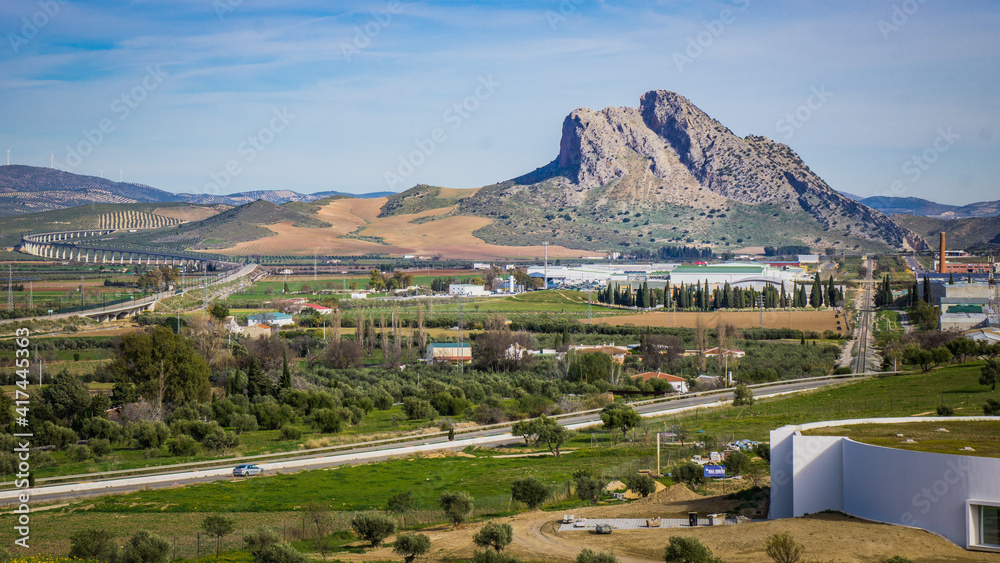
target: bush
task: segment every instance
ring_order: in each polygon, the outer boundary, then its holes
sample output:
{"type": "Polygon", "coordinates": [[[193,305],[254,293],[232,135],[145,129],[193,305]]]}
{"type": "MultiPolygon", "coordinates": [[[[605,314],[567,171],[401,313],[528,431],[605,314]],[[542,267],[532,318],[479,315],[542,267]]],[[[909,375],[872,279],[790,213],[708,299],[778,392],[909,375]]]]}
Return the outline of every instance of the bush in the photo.
{"type": "Polygon", "coordinates": [[[495,552],[497,551],[485,550],[487,551],[476,551],[472,558],[472,563],[520,563],[520,561],[514,557],[507,554],[495,552]]]}
{"type": "Polygon", "coordinates": [[[312,414],[312,426],[318,431],[322,433],[338,433],[342,430],[344,421],[338,411],[333,409],[316,409],[312,414]]]}
{"type": "Polygon", "coordinates": [[[302,430],[297,427],[290,425],[286,424],[280,428],[280,435],[281,439],[286,440],[299,440],[302,436],[302,430]]]}
{"type": "Polygon", "coordinates": [[[121,550],[119,561],[133,563],[167,563],[169,556],[170,545],[165,539],[146,530],[140,530],[128,540],[121,550]]]}
{"type": "Polygon", "coordinates": [[[91,457],[91,449],[85,445],[72,445],[67,450],[67,457],[74,462],[83,462],[91,457]]]}
{"type": "Polygon", "coordinates": [[[771,535],[766,541],[766,545],[765,553],[776,563],[797,563],[801,558],[801,554],[803,550],[803,546],[794,541],[790,533],[784,532],[785,533],[771,535]]]}
{"type": "Polygon", "coordinates": [[[111,453],[112,449],[110,441],[102,438],[91,438],[87,444],[95,457],[104,457],[111,453]]]}
{"type": "Polygon", "coordinates": [[[769,444],[763,443],[758,443],[754,448],[754,453],[759,457],[765,461],[770,463],[770,448],[769,444]]]}
{"type": "Polygon", "coordinates": [[[588,474],[576,475],[575,484],[575,489],[576,495],[580,500],[584,500],[596,504],[600,499],[603,487],[603,483],[596,478],[588,474]]]}
{"type": "Polygon", "coordinates": [[[576,559],[576,563],[620,563],[614,554],[605,552],[597,553],[589,549],[585,548],[578,555],[576,559]]]}
{"type": "Polygon", "coordinates": [[[941,405],[937,407],[937,412],[938,416],[954,416],[954,409],[946,405],[941,405]]]}
{"type": "Polygon", "coordinates": [[[251,414],[234,414],[230,416],[230,426],[232,426],[237,434],[241,434],[244,432],[252,432],[258,430],[258,422],[255,416],[251,414]]]}
{"type": "Polygon", "coordinates": [[[455,527],[461,525],[472,511],[474,504],[473,498],[467,492],[452,492],[446,491],[439,496],[439,505],[445,514],[455,527]]]}
{"type": "Polygon", "coordinates": [[[918,563],[911,559],[897,555],[883,560],[882,563],[918,563]]]}
{"type": "Polygon", "coordinates": [[[412,397],[406,397],[403,402],[403,408],[408,420],[432,419],[437,417],[438,413],[428,401],[412,397]]]}
{"type": "Polygon", "coordinates": [[[254,559],[258,563],[310,563],[310,560],[287,543],[274,543],[264,548],[260,554],[254,559]]]}
{"type": "Polygon", "coordinates": [[[384,514],[368,512],[356,515],[351,522],[351,528],[360,538],[366,541],[373,547],[378,547],[385,538],[395,533],[396,523],[394,519],[384,514]]]}
{"type": "Polygon", "coordinates": [[[404,557],[405,563],[412,563],[416,557],[424,554],[428,552],[430,548],[430,538],[423,534],[407,533],[398,535],[394,545],[393,551],[398,554],[404,557]]]}
{"type": "Polygon", "coordinates": [[[984,405],[983,408],[984,415],[989,416],[1000,416],[1000,401],[993,399],[988,399],[984,405]]]}
{"type": "Polygon", "coordinates": [[[114,535],[107,530],[99,529],[86,529],[69,534],[70,546],[69,557],[78,559],[91,560],[98,560],[108,562],[114,561],[117,555],[118,547],[114,535]]]}
{"type": "Polygon", "coordinates": [[[523,503],[533,510],[538,508],[543,504],[550,494],[549,488],[542,482],[538,479],[533,477],[526,477],[528,478],[515,479],[512,484],[511,491],[513,499],[523,503]]]}
{"type": "Polygon", "coordinates": [[[647,497],[656,490],[656,482],[649,474],[636,474],[625,479],[625,483],[628,488],[635,493],[640,495],[643,497],[647,497]]]}
{"type": "Polygon", "coordinates": [[[752,407],[755,400],[752,390],[744,383],[738,383],[734,391],[733,406],[743,406],[752,407]]]}
{"type": "Polygon", "coordinates": [[[256,559],[269,546],[279,543],[281,538],[272,528],[260,527],[247,532],[243,537],[243,544],[245,549],[256,559]]]}
{"type": "Polygon", "coordinates": [[[705,482],[704,472],[702,467],[695,463],[688,461],[674,467],[671,472],[671,476],[678,482],[687,484],[692,487],[705,482]]]}
{"type": "Polygon", "coordinates": [[[182,435],[172,439],[168,443],[168,450],[172,456],[183,457],[190,457],[195,455],[198,453],[199,445],[192,437],[186,435],[182,435]]]}
{"type": "Polygon", "coordinates": [[[473,542],[480,547],[491,547],[498,553],[502,552],[504,548],[512,542],[513,538],[513,531],[512,526],[508,523],[500,523],[493,521],[489,521],[473,536],[473,542]]]}
{"type": "Polygon", "coordinates": [[[664,557],[665,563],[721,563],[721,559],[714,557],[710,549],[702,544],[696,537],[687,537],[671,536],[665,551],[664,557]]]}

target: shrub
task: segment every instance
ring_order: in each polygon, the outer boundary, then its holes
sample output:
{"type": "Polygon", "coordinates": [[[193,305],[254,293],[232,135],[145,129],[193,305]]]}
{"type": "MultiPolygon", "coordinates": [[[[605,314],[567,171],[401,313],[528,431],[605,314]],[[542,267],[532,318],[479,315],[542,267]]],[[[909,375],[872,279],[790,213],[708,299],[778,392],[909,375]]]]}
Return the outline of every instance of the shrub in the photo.
{"type": "Polygon", "coordinates": [[[543,504],[550,494],[549,488],[545,484],[535,477],[520,478],[513,481],[511,489],[512,497],[515,500],[523,503],[533,510],[538,508],[543,504]]]}
{"type": "Polygon", "coordinates": [[[254,559],[258,563],[309,563],[309,559],[304,555],[296,550],[287,543],[275,543],[265,547],[259,555],[254,559]]]}
{"type": "Polygon", "coordinates": [[[408,533],[406,534],[400,534],[397,538],[394,545],[393,551],[398,554],[404,557],[405,563],[412,563],[416,557],[424,554],[428,552],[430,548],[430,538],[423,534],[408,533]]]}
{"type": "Polygon", "coordinates": [[[472,511],[474,503],[473,499],[467,492],[454,492],[446,491],[439,496],[439,505],[445,514],[455,527],[461,525],[472,511]]]}
{"type": "Polygon", "coordinates": [[[69,557],[87,560],[98,560],[108,562],[114,561],[117,555],[118,547],[114,536],[110,531],[103,529],[86,529],[69,534],[70,546],[69,557]]]}
{"type": "Polygon", "coordinates": [[[937,412],[938,416],[954,416],[954,409],[946,405],[941,405],[937,407],[937,412]]]}
{"type": "Polygon", "coordinates": [[[245,549],[253,555],[255,559],[269,546],[279,543],[281,538],[272,528],[260,527],[247,532],[243,537],[243,542],[245,549]]]}
{"type": "Polygon", "coordinates": [[[584,548],[578,555],[576,559],[576,563],[620,563],[614,554],[604,552],[596,553],[590,549],[584,548]]]}
{"type": "Polygon", "coordinates": [[[472,563],[520,563],[520,560],[510,555],[490,550],[484,551],[476,551],[472,558],[472,563]]]}
{"type": "Polygon", "coordinates": [[[119,560],[130,563],[167,563],[169,556],[170,545],[165,539],[146,530],[140,530],[128,540],[121,550],[119,560]]]}
{"type": "Polygon", "coordinates": [[[318,431],[322,433],[338,433],[342,430],[344,421],[339,412],[333,409],[316,409],[312,414],[312,426],[318,431]]]}
{"type": "Polygon", "coordinates": [[[770,448],[769,444],[762,443],[758,443],[754,448],[754,453],[759,457],[765,461],[770,462],[770,448]]]}
{"type": "Polygon", "coordinates": [[[473,542],[480,547],[491,547],[498,553],[502,552],[504,548],[512,542],[513,538],[513,531],[512,526],[508,523],[500,523],[493,521],[489,521],[473,536],[473,542]]]}
{"type": "Polygon", "coordinates": [[[766,541],[765,553],[776,563],[797,563],[801,558],[801,554],[803,550],[803,546],[794,541],[790,533],[784,532],[785,533],[771,535],[766,541]]]}
{"type": "Polygon", "coordinates": [[[108,439],[98,438],[91,438],[87,444],[95,457],[104,457],[111,453],[112,449],[111,444],[108,439]]]}
{"type": "Polygon", "coordinates": [[[258,430],[258,422],[255,416],[251,414],[234,414],[230,416],[230,426],[232,426],[237,434],[241,434],[244,432],[252,432],[258,430]]]}
{"type": "Polygon", "coordinates": [[[432,419],[437,417],[438,413],[428,401],[412,397],[406,397],[403,402],[403,408],[408,420],[432,419]]]}
{"type": "Polygon", "coordinates": [[[183,457],[190,457],[196,455],[198,452],[199,444],[191,437],[186,435],[182,435],[171,439],[168,443],[168,450],[172,456],[183,457]]]}
{"type": "Polygon", "coordinates": [[[665,563],[721,563],[721,559],[714,557],[710,549],[702,544],[696,537],[687,537],[671,536],[665,550],[664,557],[665,563]]]}
{"type": "Polygon", "coordinates": [[[989,416],[1000,416],[1000,401],[993,399],[988,399],[984,405],[983,408],[984,415],[989,416]]]}
{"type": "Polygon", "coordinates": [[[67,455],[69,459],[75,462],[81,462],[90,458],[92,453],[90,448],[85,445],[72,445],[67,450],[67,455]]]}
{"type": "Polygon", "coordinates": [[[696,463],[688,461],[674,467],[671,472],[671,476],[677,481],[683,483],[693,486],[704,483],[705,479],[704,475],[703,468],[696,463]]]}
{"type": "Polygon", "coordinates": [[[647,474],[637,474],[626,478],[625,483],[628,488],[635,493],[640,495],[643,497],[647,497],[656,490],[656,483],[654,479],[647,474]]]}
{"type": "Polygon", "coordinates": [[[738,383],[734,391],[733,406],[743,406],[752,407],[755,400],[752,390],[744,383],[738,383]]]}
{"type": "Polygon", "coordinates": [[[911,559],[897,555],[883,560],[882,563],[918,563],[911,559]]]}
{"type": "Polygon", "coordinates": [[[394,519],[384,514],[370,512],[356,515],[351,522],[351,528],[360,538],[366,541],[373,547],[378,547],[385,538],[395,533],[396,523],[394,519]]]}
{"type": "Polygon", "coordinates": [[[575,491],[578,498],[595,504],[600,500],[603,484],[601,481],[589,474],[581,474],[576,476],[575,483],[575,491]]]}
{"type": "Polygon", "coordinates": [[[290,425],[286,424],[280,428],[280,437],[284,440],[299,440],[302,436],[302,430],[297,427],[290,425]]]}

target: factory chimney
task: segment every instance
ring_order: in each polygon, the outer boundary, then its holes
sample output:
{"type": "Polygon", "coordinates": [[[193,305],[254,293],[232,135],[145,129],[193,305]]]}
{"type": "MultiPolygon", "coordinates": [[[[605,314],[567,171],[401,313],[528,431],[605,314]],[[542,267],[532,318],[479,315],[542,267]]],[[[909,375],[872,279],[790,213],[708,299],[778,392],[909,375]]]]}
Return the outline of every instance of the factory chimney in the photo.
{"type": "Polygon", "coordinates": [[[942,274],[946,273],[946,262],[945,239],[945,232],[940,232],[940,245],[939,266],[938,273],[942,274]]]}

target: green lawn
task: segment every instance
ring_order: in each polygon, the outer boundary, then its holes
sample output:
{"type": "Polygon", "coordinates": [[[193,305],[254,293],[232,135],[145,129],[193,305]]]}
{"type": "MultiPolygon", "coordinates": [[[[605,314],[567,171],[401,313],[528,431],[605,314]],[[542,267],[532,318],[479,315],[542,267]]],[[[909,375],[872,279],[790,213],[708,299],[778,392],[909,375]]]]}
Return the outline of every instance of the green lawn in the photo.
{"type": "Polygon", "coordinates": [[[824,428],[803,432],[807,435],[847,436],[857,441],[870,444],[907,450],[986,457],[1000,457],[1000,442],[996,439],[1000,433],[1000,418],[996,421],[954,421],[942,416],[941,421],[885,425],[871,424],[824,428]],[[963,450],[969,446],[975,451],[963,450]],[[908,438],[914,442],[906,442],[908,438]]]}
{"type": "Polygon", "coordinates": [[[895,417],[922,414],[926,416],[933,415],[940,404],[953,407],[956,416],[983,415],[982,407],[988,398],[1000,400],[1000,390],[994,391],[978,384],[982,360],[938,369],[925,374],[890,376],[856,382],[822,390],[757,401],[751,409],[732,407],[706,409],[695,414],[658,420],[670,426],[676,424],[687,430],[693,438],[700,429],[713,436],[764,441],[768,440],[770,430],[785,425],[827,420],[873,417],[895,417]]]}

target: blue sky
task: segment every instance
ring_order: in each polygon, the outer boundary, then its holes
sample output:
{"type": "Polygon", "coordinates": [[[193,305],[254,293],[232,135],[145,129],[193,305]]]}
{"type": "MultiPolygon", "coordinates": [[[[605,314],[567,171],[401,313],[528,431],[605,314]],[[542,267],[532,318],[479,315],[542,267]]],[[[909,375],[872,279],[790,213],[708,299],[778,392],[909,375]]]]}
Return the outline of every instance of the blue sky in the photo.
{"type": "Polygon", "coordinates": [[[171,191],[223,193],[256,189],[337,190],[350,192],[399,191],[420,182],[464,189],[509,179],[545,164],[557,155],[563,117],[577,107],[636,106],[641,93],[653,89],[676,90],[739,135],[760,134],[788,144],[834,188],[856,194],[914,196],[954,204],[1000,198],[1000,3],[986,1],[882,0],[830,2],[734,0],[505,2],[353,2],[253,0],[200,0],[76,2],[11,0],[0,4],[0,150],[11,148],[11,163],[48,166],[53,152],[56,168],[143,183],[171,191]]]}

